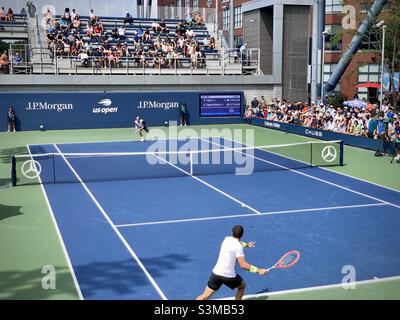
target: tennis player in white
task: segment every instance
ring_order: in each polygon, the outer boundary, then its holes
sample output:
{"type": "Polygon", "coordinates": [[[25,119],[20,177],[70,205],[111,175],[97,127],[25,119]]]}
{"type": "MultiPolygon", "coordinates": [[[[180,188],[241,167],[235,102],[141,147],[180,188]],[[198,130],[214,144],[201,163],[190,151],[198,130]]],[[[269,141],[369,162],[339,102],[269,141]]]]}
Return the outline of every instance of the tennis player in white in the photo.
{"type": "Polygon", "coordinates": [[[243,226],[237,225],[232,228],[232,235],[225,238],[222,242],[218,260],[208,281],[205,291],[201,295],[197,297],[197,300],[207,300],[224,284],[233,290],[234,289],[238,289],[234,299],[241,300],[244,294],[246,284],[240,275],[236,273],[235,268],[237,262],[241,268],[260,275],[265,275],[268,271],[265,269],[258,268],[246,262],[243,249],[245,247],[251,248],[255,246],[255,242],[246,243],[241,241],[244,231],[243,226]]]}
{"type": "Polygon", "coordinates": [[[136,130],[138,131],[140,138],[141,136],[141,141],[144,141],[144,131],[149,132],[149,131],[146,124],[144,120],[138,116],[137,116],[134,122],[136,130]]]}

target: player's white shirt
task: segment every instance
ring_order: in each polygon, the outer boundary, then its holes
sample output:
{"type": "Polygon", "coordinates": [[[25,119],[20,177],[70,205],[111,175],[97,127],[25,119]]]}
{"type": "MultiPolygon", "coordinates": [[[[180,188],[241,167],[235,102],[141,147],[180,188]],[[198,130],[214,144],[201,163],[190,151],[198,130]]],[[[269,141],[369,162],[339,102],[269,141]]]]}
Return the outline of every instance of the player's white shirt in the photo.
{"type": "Polygon", "coordinates": [[[242,245],[238,239],[231,236],[227,236],[224,240],[221,245],[219,256],[218,260],[213,270],[212,270],[214,274],[226,277],[230,277],[232,278],[236,276],[235,268],[236,262],[236,258],[245,256],[244,255],[243,249],[242,245]]]}

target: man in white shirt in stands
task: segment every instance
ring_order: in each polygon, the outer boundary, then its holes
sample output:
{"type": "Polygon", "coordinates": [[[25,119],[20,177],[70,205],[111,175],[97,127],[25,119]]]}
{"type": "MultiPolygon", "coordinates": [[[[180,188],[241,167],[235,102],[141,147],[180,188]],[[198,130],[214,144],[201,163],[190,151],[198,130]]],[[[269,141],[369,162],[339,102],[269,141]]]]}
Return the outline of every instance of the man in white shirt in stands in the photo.
{"type": "Polygon", "coordinates": [[[255,246],[255,242],[250,242],[246,243],[241,241],[244,231],[243,226],[237,225],[232,228],[232,235],[225,238],[222,242],[218,260],[208,281],[205,291],[201,295],[197,297],[197,300],[207,300],[221,287],[222,283],[232,289],[238,289],[234,299],[241,300],[244,294],[246,284],[240,275],[236,273],[235,268],[237,262],[241,268],[260,275],[265,275],[268,271],[265,269],[258,268],[246,262],[243,250],[244,246],[250,248],[255,246]]]}

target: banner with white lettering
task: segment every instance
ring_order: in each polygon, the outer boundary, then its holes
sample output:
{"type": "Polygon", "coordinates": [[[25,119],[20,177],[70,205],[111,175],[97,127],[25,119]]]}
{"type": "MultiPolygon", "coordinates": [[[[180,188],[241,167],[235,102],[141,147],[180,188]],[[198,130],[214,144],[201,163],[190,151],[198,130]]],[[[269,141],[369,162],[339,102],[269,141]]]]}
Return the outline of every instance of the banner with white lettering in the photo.
{"type": "MultiPolygon", "coordinates": [[[[192,124],[225,123],[240,123],[240,112],[228,117],[224,113],[219,117],[200,117],[200,96],[206,94],[202,92],[103,92],[78,93],[70,92],[36,93],[0,93],[0,131],[7,131],[7,106],[12,106],[16,114],[16,124],[17,130],[39,130],[41,125],[46,130],[63,129],[105,128],[128,127],[133,126],[134,118],[139,115],[151,126],[158,126],[170,121],[179,121],[180,115],[180,105],[185,104],[187,108],[189,121],[192,124]]],[[[222,99],[218,102],[222,105],[217,109],[229,112],[232,108],[229,101],[222,99]]],[[[240,96],[239,109],[242,109],[243,92],[216,92],[222,96],[228,94],[240,96]]]]}

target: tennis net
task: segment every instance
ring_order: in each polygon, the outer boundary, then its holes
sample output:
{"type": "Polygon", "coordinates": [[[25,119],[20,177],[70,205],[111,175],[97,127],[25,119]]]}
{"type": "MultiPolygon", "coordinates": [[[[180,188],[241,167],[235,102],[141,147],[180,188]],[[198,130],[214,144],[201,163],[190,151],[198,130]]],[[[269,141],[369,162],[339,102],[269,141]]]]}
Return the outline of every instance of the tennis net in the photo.
{"type": "Polygon", "coordinates": [[[148,152],[72,153],[54,153],[23,155],[16,155],[12,157],[12,167],[11,178],[13,186],[40,183],[54,183],[85,182],[115,180],[127,180],[138,179],[223,174],[231,174],[246,175],[255,172],[298,169],[316,166],[334,166],[343,165],[343,143],[339,141],[313,141],[299,143],[251,147],[244,146],[228,148],[221,145],[214,145],[212,149],[201,150],[148,152]]]}

